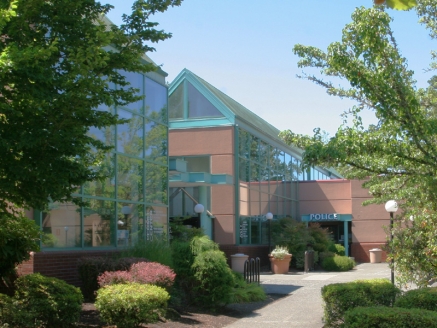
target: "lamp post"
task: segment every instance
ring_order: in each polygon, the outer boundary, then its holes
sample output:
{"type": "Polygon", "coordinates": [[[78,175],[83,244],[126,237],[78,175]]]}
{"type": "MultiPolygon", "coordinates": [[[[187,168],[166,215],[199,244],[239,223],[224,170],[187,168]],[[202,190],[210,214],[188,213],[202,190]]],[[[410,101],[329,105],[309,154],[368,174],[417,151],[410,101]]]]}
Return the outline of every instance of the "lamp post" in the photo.
{"type": "Polygon", "coordinates": [[[268,220],[269,224],[269,236],[268,240],[269,248],[269,255],[271,252],[271,221],[273,218],[273,214],[270,212],[269,211],[266,215],[266,219],[268,220]]]}
{"type": "Polygon", "coordinates": [[[201,227],[201,215],[204,211],[204,206],[202,204],[198,203],[199,204],[196,204],[194,208],[194,212],[198,214],[199,223],[199,227],[201,227]]]}
{"type": "MultiPolygon", "coordinates": [[[[390,244],[392,248],[393,236],[393,213],[397,211],[398,210],[398,206],[397,202],[393,200],[390,200],[386,202],[385,207],[386,211],[390,213],[390,244]]],[[[391,283],[394,284],[394,260],[393,255],[392,253],[391,266],[391,283]]]]}

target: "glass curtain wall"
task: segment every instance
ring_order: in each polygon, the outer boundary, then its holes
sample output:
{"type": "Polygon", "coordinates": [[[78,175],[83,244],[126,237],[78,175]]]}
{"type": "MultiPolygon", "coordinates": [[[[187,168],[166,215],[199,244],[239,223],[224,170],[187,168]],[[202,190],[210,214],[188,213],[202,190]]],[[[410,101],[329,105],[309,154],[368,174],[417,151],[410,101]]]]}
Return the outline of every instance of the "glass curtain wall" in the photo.
{"type": "Polygon", "coordinates": [[[140,73],[124,72],[125,76],[133,88],[137,88],[141,94],[146,94],[145,99],[123,107],[109,108],[101,105],[97,110],[118,114],[120,118],[129,119],[127,123],[102,129],[91,128],[88,135],[114,147],[95,168],[104,172],[107,176],[106,180],[90,182],[80,187],[76,196],[85,202],[86,206],[80,207],[72,203],[52,203],[48,212],[37,212],[36,218],[45,234],[42,244],[42,248],[81,248],[131,246],[141,240],[149,240],[153,238],[168,238],[168,137],[167,88],[140,73]]]}
{"type": "Polygon", "coordinates": [[[296,218],[298,201],[298,181],[324,179],[330,179],[327,175],[314,168],[305,173],[301,168],[301,160],[283,150],[278,148],[238,127],[239,145],[238,155],[239,169],[238,175],[240,200],[239,207],[239,244],[268,244],[268,223],[265,217],[266,213],[271,212],[275,219],[290,217],[296,218]]]}

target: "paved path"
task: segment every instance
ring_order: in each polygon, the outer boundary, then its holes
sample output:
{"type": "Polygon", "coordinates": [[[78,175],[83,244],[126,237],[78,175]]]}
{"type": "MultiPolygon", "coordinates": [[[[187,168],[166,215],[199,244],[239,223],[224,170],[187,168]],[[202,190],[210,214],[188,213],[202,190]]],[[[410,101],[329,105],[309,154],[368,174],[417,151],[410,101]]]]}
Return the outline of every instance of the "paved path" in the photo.
{"type": "Polygon", "coordinates": [[[366,263],[357,265],[355,269],[347,272],[312,272],[308,273],[298,272],[292,272],[283,275],[261,274],[261,284],[268,293],[275,293],[288,295],[265,307],[257,310],[249,316],[241,319],[225,327],[240,328],[259,328],[274,327],[278,328],[285,327],[314,328],[319,328],[323,327],[322,319],[323,315],[323,302],[321,296],[321,289],[324,285],[341,282],[346,282],[361,279],[384,278],[390,279],[390,270],[387,263],[377,263],[375,264],[366,263]]]}

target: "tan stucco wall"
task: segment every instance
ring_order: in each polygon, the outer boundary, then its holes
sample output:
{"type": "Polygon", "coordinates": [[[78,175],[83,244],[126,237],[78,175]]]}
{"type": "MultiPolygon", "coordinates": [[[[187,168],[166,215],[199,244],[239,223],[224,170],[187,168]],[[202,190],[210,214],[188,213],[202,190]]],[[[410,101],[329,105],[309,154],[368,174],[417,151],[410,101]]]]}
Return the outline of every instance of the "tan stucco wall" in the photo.
{"type": "Polygon", "coordinates": [[[235,244],[235,219],[234,215],[221,215],[214,219],[214,237],[216,242],[224,245],[235,244]]]}
{"type": "Polygon", "coordinates": [[[300,215],[315,213],[327,213],[350,214],[352,213],[351,195],[351,185],[349,180],[342,180],[307,181],[299,183],[300,215]]]}
{"type": "Polygon", "coordinates": [[[233,137],[233,127],[222,127],[218,128],[207,128],[189,129],[169,130],[169,156],[184,156],[207,155],[205,154],[214,155],[232,155],[234,146],[233,137]]]}

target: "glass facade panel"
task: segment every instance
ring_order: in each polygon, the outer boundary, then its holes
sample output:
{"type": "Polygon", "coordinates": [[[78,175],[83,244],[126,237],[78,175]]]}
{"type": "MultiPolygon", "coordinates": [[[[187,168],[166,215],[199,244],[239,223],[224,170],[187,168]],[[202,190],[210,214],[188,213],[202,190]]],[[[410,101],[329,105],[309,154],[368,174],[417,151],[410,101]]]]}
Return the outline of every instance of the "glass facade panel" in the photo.
{"type": "Polygon", "coordinates": [[[184,117],[184,85],[182,82],[175,90],[169,98],[169,102],[168,107],[169,107],[168,114],[170,120],[175,119],[183,119],[184,117]]]}
{"type": "MultiPolygon", "coordinates": [[[[144,95],[144,78],[143,74],[139,73],[122,71],[124,72],[121,73],[125,76],[126,80],[126,81],[130,83],[130,85],[121,88],[126,89],[133,88],[138,90],[137,95],[144,95]]],[[[124,106],[122,106],[138,113],[143,113],[143,100],[141,100],[128,104],[124,106]]]]}
{"type": "MultiPolygon", "coordinates": [[[[124,72],[128,81],[142,94],[146,93],[148,112],[143,114],[143,100],[131,105],[110,110],[129,122],[104,129],[90,128],[89,135],[113,147],[93,169],[102,173],[107,177],[100,181],[89,182],[80,187],[75,195],[83,200],[85,205],[81,208],[71,203],[54,204],[49,212],[36,212],[36,218],[45,234],[41,244],[42,248],[73,248],[123,247],[135,244],[138,240],[150,238],[152,230],[153,236],[168,237],[167,185],[168,181],[168,129],[166,119],[167,88],[151,80],[146,80],[147,88],[144,88],[144,75],[124,72]]],[[[107,106],[99,106],[96,110],[103,111],[108,110],[107,106]]]]}
{"type": "Polygon", "coordinates": [[[187,82],[188,88],[188,118],[209,117],[223,117],[222,113],[194,87],[191,83],[187,82]]]}
{"type": "Polygon", "coordinates": [[[144,127],[144,119],[142,116],[136,115],[124,110],[119,109],[117,112],[120,118],[129,120],[129,122],[122,124],[117,125],[117,151],[137,157],[143,157],[143,149],[144,141],[143,143],[144,127]]]}
{"type": "Polygon", "coordinates": [[[266,142],[262,141],[260,141],[259,144],[259,154],[258,152],[259,163],[260,163],[262,167],[268,167],[269,162],[271,154],[270,153],[269,148],[270,148],[268,144],[266,142]]]}
{"type": "Polygon", "coordinates": [[[145,104],[145,115],[152,119],[160,122],[167,123],[167,88],[164,86],[146,77],[145,80],[146,93],[145,104]]]}
{"type": "Polygon", "coordinates": [[[53,203],[49,212],[42,213],[41,229],[44,234],[42,241],[43,248],[64,248],[81,247],[81,219],[80,207],[72,203],[53,203]]]}
{"type": "Polygon", "coordinates": [[[117,198],[119,199],[135,201],[141,201],[143,193],[143,181],[144,171],[143,162],[144,161],[120,155],[118,156],[117,171],[117,198]]]}
{"type": "Polygon", "coordinates": [[[249,177],[250,175],[250,166],[249,161],[245,160],[246,159],[239,158],[239,180],[245,182],[251,181],[249,177]]]}
{"type": "Polygon", "coordinates": [[[146,159],[165,165],[167,164],[168,150],[168,130],[167,126],[146,119],[146,129],[145,133],[146,143],[145,142],[146,150],[145,154],[146,159]]]}
{"type": "Polygon", "coordinates": [[[167,190],[168,180],[166,174],[167,167],[151,163],[146,162],[146,178],[145,182],[146,194],[146,203],[156,203],[167,204],[167,190]]]}
{"type": "Polygon", "coordinates": [[[107,154],[103,160],[101,161],[100,166],[95,168],[97,170],[103,173],[106,177],[104,180],[88,182],[83,185],[83,194],[89,196],[94,196],[111,198],[115,198],[115,156],[112,154],[107,154]]]}
{"type": "Polygon", "coordinates": [[[83,209],[84,225],[84,247],[93,247],[112,246],[115,239],[116,228],[115,201],[110,201],[98,200],[94,199],[89,199],[87,202],[89,205],[83,209]]]}

